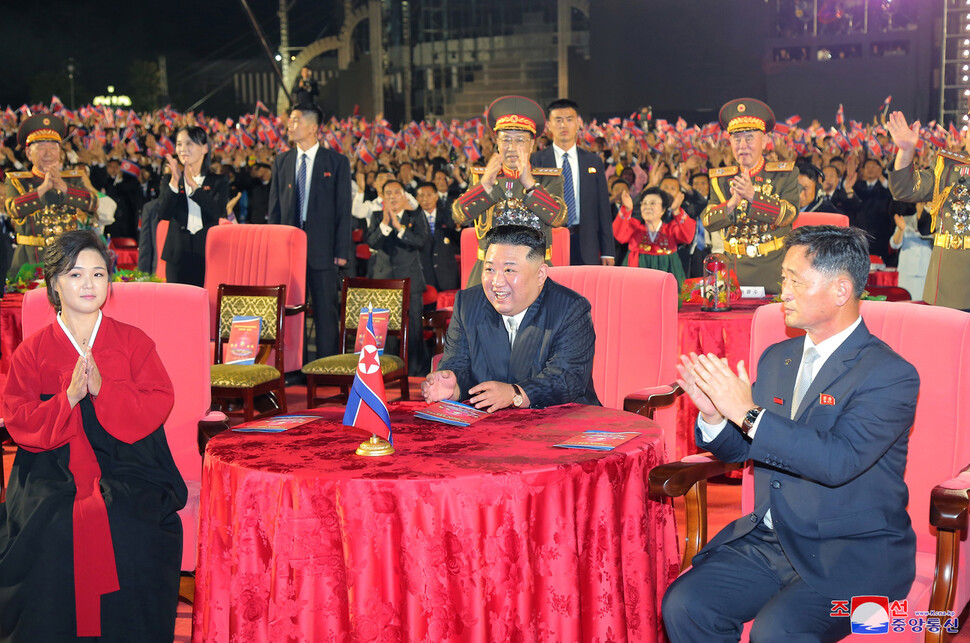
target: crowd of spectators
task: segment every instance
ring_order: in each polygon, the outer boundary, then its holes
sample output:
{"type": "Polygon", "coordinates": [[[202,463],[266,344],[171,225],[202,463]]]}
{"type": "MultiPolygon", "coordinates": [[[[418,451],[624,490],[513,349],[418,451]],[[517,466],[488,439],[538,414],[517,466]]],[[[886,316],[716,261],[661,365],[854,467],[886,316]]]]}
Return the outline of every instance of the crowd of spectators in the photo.
{"type": "MultiPolygon", "coordinates": [[[[147,114],[89,106],[72,112],[55,99],[50,106],[7,108],[0,116],[0,173],[26,169],[26,158],[16,144],[17,125],[29,112],[48,109],[68,122],[68,134],[63,145],[66,166],[87,166],[93,186],[116,203],[116,213],[104,232],[115,237],[136,237],[145,205],[157,198],[166,156],[174,151],[174,134],[180,127],[197,125],[206,128],[212,148],[211,173],[225,175],[231,186],[226,218],[237,223],[265,223],[273,156],[287,149],[285,116],[277,117],[259,103],[254,113],[222,120],[197,112],[180,113],[168,107],[147,114]]],[[[360,231],[366,231],[374,214],[381,211],[380,187],[393,176],[403,185],[410,210],[418,207],[415,197],[421,184],[433,185],[444,213],[472,181],[471,168],[490,158],[494,144],[482,119],[412,122],[397,129],[379,116],[372,121],[357,115],[342,119],[332,118],[319,129],[320,144],[348,157],[353,172],[353,215],[360,231]]],[[[840,107],[836,127],[823,127],[817,119],[802,127],[798,115],[781,121],[769,137],[766,160],[792,161],[815,170],[803,177],[801,208],[845,213],[853,225],[865,229],[874,237],[873,252],[894,266],[898,255],[888,244],[897,228],[895,214],[915,230],[914,207],[893,201],[886,186],[886,168],[895,153],[884,124],[875,117],[871,123],[845,121],[840,107]]],[[[708,170],[734,163],[727,140],[716,123],[689,125],[683,120],[648,119],[642,110],[626,118],[584,121],[578,145],[600,155],[606,168],[615,218],[620,212],[625,192],[633,197],[633,215],[641,219],[638,196],[647,187],[661,188],[670,198],[664,221],[679,220],[682,213],[696,220],[708,199],[708,170]]],[[[916,160],[920,167],[931,167],[937,148],[962,150],[968,139],[959,130],[932,122],[920,130],[924,144],[916,160]]],[[[694,240],[680,248],[685,277],[699,277],[695,249],[717,248],[717,241],[699,232],[694,240]]],[[[357,274],[367,274],[366,251],[356,265],[357,274]]],[[[627,244],[617,241],[617,262],[622,264],[627,244]]],[[[549,145],[549,137],[540,137],[536,149],[549,145]]],[[[138,266],[151,272],[151,265],[138,266]]]]}

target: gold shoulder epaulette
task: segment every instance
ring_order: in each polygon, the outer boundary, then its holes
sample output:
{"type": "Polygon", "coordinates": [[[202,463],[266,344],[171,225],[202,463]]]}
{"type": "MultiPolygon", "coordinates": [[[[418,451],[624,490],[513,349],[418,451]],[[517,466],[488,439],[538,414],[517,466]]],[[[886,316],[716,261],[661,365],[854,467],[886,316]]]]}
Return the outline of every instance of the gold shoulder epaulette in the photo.
{"type": "Polygon", "coordinates": [[[737,166],[728,166],[726,167],[712,168],[709,172],[709,176],[713,178],[717,177],[721,177],[732,176],[738,173],[739,167],[737,166]]]}
{"type": "Polygon", "coordinates": [[[794,169],[794,162],[790,161],[786,161],[782,162],[769,162],[765,164],[765,171],[774,172],[786,172],[790,171],[794,169]]]}
{"type": "Polygon", "coordinates": [[[26,179],[30,178],[35,175],[30,171],[20,171],[16,172],[7,172],[5,177],[16,179],[26,179]]]}
{"type": "Polygon", "coordinates": [[[970,156],[962,153],[954,152],[942,149],[938,149],[937,153],[938,155],[961,164],[970,164],[970,156]]]}
{"type": "Polygon", "coordinates": [[[561,169],[557,168],[541,168],[533,167],[531,171],[534,176],[561,176],[561,169]]]}
{"type": "Polygon", "coordinates": [[[475,166],[470,169],[472,174],[478,175],[480,176],[484,174],[486,168],[481,166],[475,166]]]}
{"type": "Polygon", "coordinates": [[[81,169],[72,169],[70,170],[65,170],[61,171],[61,177],[68,178],[80,178],[85,176],[85,170],[81,169]]]}

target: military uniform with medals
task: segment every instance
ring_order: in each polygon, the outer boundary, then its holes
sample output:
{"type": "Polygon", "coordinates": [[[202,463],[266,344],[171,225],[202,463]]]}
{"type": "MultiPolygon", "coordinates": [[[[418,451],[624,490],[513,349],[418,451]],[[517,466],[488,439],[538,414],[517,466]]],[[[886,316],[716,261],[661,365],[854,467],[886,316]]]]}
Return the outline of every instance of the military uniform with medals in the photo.
{"type": "MultiPolygon", "coordinates": [[[[519,172],[503,166],[491,190],[487,192],[480,181],[485,168],[473,168],[473,185],[452,204],[452,217],[459,227],[473,220],[479,247],[476,261],[465,287],[481,284],[482,263],[485,253],[484,237],[492,227],[502,225],[524,225],[542,230],[546,241],[546,261],[551,258],[552,228],[565,225],[567,218],[566,206],[562,196],[564,183],[558,168],[532,168],[531,173],[537,183],[527,192],[519,179],[519,172]]],[[[503,97],[492,103],[485,115],[493,131],[526,131],[534,137],[543,131],[545,119],[541,108],[532,101],[519,97],[503,97]]]]}
{"type": "MultiPolygon", "coordinates": [[[[792,162],[767,162],[762,158],[748,173],[754,188],[754,198],[749,201],[743,199],[733,211],[727,211],[726,204],[731,197],[731,182],[743,169],[739,166],[716,168],[710,171],[711,194],[709,204],[702,214],[703,227],[712,233],[720,231],[724,242],[724,252],[731,258],[736,270],[739,284],[746,286],[763,286],[768,294],[780,293],[781,266],[784,256],[784,240],[798,214],[797,206],[800,189],[797,170],[792,162]]],[[[770,131],[774,125],[774,116],[766,104],[750,99],[742,99],[725,104],[720,113],[721,126],[729,133],[750,130],[770,131]]]]}
{"type": "Polygon", "coordinates": [[[889,185],[893,198],[905,202],[930,202],[929,209],[932,216],[931,231],[935,233],[932,251],[924,285],[923,299],[926,303],[970,311],[970,286],[967,278],[970,273],[970,157],[939,149],[933,169],[916,170],[914,164],[889,172],[889,185]]]}
{"type": "MultiPolygon", "coordinates": [[[[8,278],[14,279],[22,266],[29,263],[42,263],[46,247],[61,233],[76,230],[79,222],[84,224],[97,210],[97,195],[83,186],[84,170],[61,170],[60,174],[66,185],[66,193],[52,188],[42,196],[38,195],[38,189],[46,177],[35,168],[31,171],[8,173],[6,178],[5,199],[5,212],[12,222],[16,236],[16,246],[8,278]]],[[[63,121],[47,114],[39,114],[26,120],[20,128],[19,139],[24,147],[36,142],[47,141],[60,141],[64,131],[63,121]]]]}

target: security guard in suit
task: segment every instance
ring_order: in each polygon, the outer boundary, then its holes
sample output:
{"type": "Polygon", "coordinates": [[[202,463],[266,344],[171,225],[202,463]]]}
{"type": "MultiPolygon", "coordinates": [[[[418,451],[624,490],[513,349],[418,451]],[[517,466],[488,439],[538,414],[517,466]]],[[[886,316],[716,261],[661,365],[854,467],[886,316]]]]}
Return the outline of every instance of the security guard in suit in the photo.
{"type": "Polygon", "coordinates": [[[479,245],[477,261],[471,272],[466,287],[480,284],[485,248],[484,236],[492,227],[500,225],[524,225],[540,229],[546,238],[546,260],[551,259],[552,227],[562,227],[567,221],[566,207],[562,197],[563,183],[560,170],[556,168],[531,168],[530,156],[535,139],[545,129],[545,116],[541,107],[532,100],[519,96],[505,96],[494,101],[488,108],[485,115],[489,126],[496,135],[497,153],[492,156],[486,167],[473,169],[473,185],[452,204],[452,216],[459,228],[471,219],[474,223],[479,245]]]}
{"type": "Polygon", "coordinates": [[[763,155],[768,133],[774,128],[775,117],[770,107],[757,99],[744,98],[730,101],[721,108],[719,115],[720,126],[728,133],[732,150],[738,165],[712,169],[709,174],[711,186],[710,202],[701,217],[704,228],[712,233],[720,231],[724,242],[724,252],[734,258],[739,284],[746,286],[763,286],[768,294],[779,294],[784,238],[798,214],[797,207],[800,189],[797,170],[792,162],[766,162],[763,155]]]}
{"type": "Polygon", "coordinates": [[[888,128],[899,150],[893,169],[889,174],[889,187],[894,199],[906,202],[919,202],[930,201],[931,228],[920,233],[934,232],[934,242],[924,286],[923,301],[932,304],[970,311],[970,286],[966,277],[970,272],[970,156],[939,149],[932,169],[917,170],[913,162],[918,136],[918,121],[911,129],[901,112],[894,112],[889,119],[888,128]]]}
{"type": "Polygon", "coordinates": [[[66,132],[65,122],[51,114],[41,113],[27,118],[19,128],[18,139],[32,165],[31,171],[7,173],[5,197],[5,214],[11,219],[16,235],[16,247],[7,279],[13,280],[23,265],[30,263],[42,263],[45,249],[61,233],[78,229],[78,222],[85,223],[97,210],[97,198],[83,169],[63,171],[60,144],[66,132]]]}

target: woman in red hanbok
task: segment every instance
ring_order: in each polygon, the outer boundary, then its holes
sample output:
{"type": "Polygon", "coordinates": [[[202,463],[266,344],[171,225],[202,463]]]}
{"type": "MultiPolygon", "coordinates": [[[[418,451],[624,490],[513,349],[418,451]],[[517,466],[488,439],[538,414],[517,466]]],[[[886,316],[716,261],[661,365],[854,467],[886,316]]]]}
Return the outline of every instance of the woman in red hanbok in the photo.
{"type": "Polygon", "coordinates": [[[628,243],[627,265],[633,267],[645,267],[672,273],[676,278],[680,287],[685,278],[682,262],[677,254],[678,245],[692,242],[696,231],[696,223],[680,207],[669,222],[663,223],[662,218],[670,203],[668,195],[656,187],[643,189],[640,196],[640,209],[643,221],[633,217],[633,204],[628,192],[622,194],[622,208],[613,223],[614,237],[621,243],[628,243]]]}
{"type": "Polygon", "coordinates": [[[186,502],[186,487],[175,465],[161,426],[175,401],[172,385],[149,337],[139,329],[101,315],[109,289],[108,256],[103,242],[92,232],[81,230],[62,234],[46,251],[44,268],[50,302],[59,312],[56,322],[27,337],[14,355],[3,397],[3,419],[18,449],[11,473],[6,503],[0,509],[0,641],[52,642],[99,636],[101,641],[172,641],[178,596],[182,535],[178,511],[186,502]]]}

